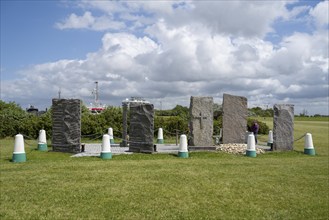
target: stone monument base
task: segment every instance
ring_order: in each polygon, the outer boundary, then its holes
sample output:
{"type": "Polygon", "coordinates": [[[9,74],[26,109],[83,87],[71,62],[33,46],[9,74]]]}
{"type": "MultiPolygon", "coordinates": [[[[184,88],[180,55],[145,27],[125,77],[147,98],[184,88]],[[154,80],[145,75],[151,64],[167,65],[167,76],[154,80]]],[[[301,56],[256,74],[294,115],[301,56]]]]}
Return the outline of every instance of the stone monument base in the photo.
{"type": "Polygon", "coordinates": [[[216,146],[188,146],[189,151],[216,151],[216,146]]]}

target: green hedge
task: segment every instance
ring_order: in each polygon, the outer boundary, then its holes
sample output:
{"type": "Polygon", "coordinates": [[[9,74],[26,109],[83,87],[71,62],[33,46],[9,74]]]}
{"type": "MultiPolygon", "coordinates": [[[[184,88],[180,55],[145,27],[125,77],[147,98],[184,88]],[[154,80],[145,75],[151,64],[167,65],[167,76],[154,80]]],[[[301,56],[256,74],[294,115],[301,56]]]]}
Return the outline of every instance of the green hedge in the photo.
{"type": "MultiPolygon", "coordinates": [[[[13,102],[7,103],[0,100],[0,138],[11,136],[14,136],[19,133],[35,139],[38,137],[39,130],[45,129],[47,133],[47,138],[51,138],[52,134],[52,109],[48,110],[46,113],[39,116],[32,114],[30,114],[23,110],[20,106],[13,102]]],[[[121,138],[122,136],[122,107],[109,107],[100,114],[91,114],[87,108],[82,104],[81,129],[81,135],[87,137],[93,138],[98,137],[107,132],[108,127],[113,127],[114,136],[121,138]]],[[[157,137],[157,129],[161,127],[164,129],[164,137],[175,136],[177,129],[179,134],[188,134],[188,123],[189,119],[188,112],[188,108],[180,106],[176,106],[172,111],[166,110],[165,112],[167,116],[161,116],[160,112],[156,112],[154,123],[154,130],[155,128],[154,136],[157,137]]],[[[222,126],[222,117],[220,116],[213,122],[214,130],[214,135],[218,135],[222,126]]],[[[259,134],[268,134],[269,129],[267,125],[261,121],[257,120],[260,126],[259,134]]],[[[248,119],[248,128],[250,128],[254,120],[255,119],[248,119]]],[[[129,128],[129,119],[128,121],[128,130],[129,128]]]]}

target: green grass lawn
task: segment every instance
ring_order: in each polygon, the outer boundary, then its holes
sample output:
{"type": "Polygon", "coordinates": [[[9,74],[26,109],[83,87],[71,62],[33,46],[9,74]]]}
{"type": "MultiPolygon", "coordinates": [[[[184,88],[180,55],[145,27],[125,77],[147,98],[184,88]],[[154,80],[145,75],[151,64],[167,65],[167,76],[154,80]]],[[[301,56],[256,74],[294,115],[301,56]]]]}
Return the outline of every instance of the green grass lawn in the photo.
{"type": "MultiPolygon", "coordinates": [[[[189,158],[181,159],[174,155],[158,154],[153,155],[141,154],[114,156],[112,160],[104,161],[97,157],[71,158],[70,154],[51,152],[40,152],[35,150],[37,143],[33,141],[26,141],[27,163],[10,163],[14,143],[13,139],[1,139],[0,154],[0,187],[0,219],[189,219],[329,219],[329,198],[328,121],[295,121],[295,137],[311,131],[317,156],[303,155],[303,140],[295,142],[295,150],[290,152],[274,152],[260,155],[256,158],[251,158],[219,152],[205,152],[191,153],[189,158]]],[[[271,124],[271,118],[266,121],[271,124]]]]}

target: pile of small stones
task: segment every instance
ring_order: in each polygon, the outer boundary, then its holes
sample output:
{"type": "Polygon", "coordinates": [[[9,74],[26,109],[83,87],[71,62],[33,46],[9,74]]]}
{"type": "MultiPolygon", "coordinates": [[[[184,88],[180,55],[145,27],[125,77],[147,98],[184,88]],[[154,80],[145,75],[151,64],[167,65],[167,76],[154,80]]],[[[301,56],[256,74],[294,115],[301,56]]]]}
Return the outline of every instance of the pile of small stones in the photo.
{"type": "MultiPolygon", "coordinates": [[[[217,148],[218,151],[222,151],[227,153],[236,154],[245,154],[247,149],[247,144],[220,144],[217,148]]],[[[256,148],[256,153],[259,154],[265,153],[264,149],[256,148]]]]}

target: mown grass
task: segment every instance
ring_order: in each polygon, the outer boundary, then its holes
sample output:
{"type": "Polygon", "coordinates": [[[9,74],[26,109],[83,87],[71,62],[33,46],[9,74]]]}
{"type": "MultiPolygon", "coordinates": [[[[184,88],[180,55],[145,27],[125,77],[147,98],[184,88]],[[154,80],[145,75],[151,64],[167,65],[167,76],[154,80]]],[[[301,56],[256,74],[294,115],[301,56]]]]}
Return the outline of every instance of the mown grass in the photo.
{"type": "Polygon", "coordinates": [[[303,141],[296,141],[297,149],[291,152],[272,152],[252,158],[221,153],[205,152],[191,153],[189,159],[182,159],[170,154],[161,154],[149,155],[139,154],[114,156],[112,160],[104,161],[97,157],[71,158],[70,154],[51,152],[42,152],[36,151],[36,141],[26,141],[31,145],[26,145],[27,157],[28,161],[24,163],[10,163],[13,147],[13,139],[1,140],[0,154],[1,172],[0,180],[1,199],[0,219],[7,219],[328,219],[329,182],[328,139],[324,138],[328,133],[328,122],[325,126],[315,123],[308,127],[296,121],[295,126],[295,135],[306,132],[302,128],[309,129],[320,133],[316,135],[312,133],[317,156],[307,156],[302,153],[303,141]]]}

